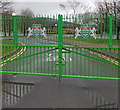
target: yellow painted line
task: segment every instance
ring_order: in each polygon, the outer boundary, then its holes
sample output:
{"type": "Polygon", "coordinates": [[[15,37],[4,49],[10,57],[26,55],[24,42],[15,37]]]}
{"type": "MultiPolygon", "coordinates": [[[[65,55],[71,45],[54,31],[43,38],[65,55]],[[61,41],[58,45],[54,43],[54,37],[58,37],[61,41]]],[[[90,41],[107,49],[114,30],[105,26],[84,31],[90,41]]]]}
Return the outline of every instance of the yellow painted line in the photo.
{"type": "MultiPolygon", "coordinates": [[[[10,61],[18,57],[23,54],[24,51],[25,53],[26,48],[26,46],[23,50],[23,48],[17,53],[12,56],[6,60],[3,61],[2,63],[3,63],[10,60],[10,61]]],[[[3,64],[0,65],[1,67],[5,65],[7,63],[3,64]]],[[[22,43],[20,43],[23,45],[26,45],[22,43]]]]}
{"type": "MultiPolygon", "coordinates": [[[[117,65],[120,65],[117,63],[119,62],[115,60],[106,56],[96,52],[90,51],[90,53],[92,53],[104,59],[113,63],[117,65]]],[[[88,49],[84,49],[82,50],[86,50],[88,49]]]]}

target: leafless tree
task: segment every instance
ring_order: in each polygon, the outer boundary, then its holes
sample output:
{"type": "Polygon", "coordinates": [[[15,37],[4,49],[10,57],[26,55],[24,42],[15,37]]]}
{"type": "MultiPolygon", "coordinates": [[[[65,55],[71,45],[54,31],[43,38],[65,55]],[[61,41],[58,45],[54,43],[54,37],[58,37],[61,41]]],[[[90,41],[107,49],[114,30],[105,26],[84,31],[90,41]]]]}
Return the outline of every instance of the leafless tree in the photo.
{"type": "Polygon", "coordinates": [[[34,15],[32,10],[28,9],[30,8],[24,8],[26,9],[22,9],[20,15],[27,16],[33,16],[34,15]]]}
{"type": "Polygon", "coordinates": [[[20,13],[21,17],[22,15],[24,19],[22,19],[23,27],[24,28],[23,31],[24,36],[25,36],[27,31],[26,31],[29,26],[29,23],[31,19],[29,19],[30,16],[31,18],[34,14],[32,10],[28,8],[24,8],[26,9],[22,9],[20,13]]]}
{"type": "Polygon", "coordinates": [[[118,14],[120,14],[120,1],[116,0],[108,1],[110,0],[104,0],[103,2],[99,2],[96,4],[97,8],[97,11],[99,14],[112,13],[115,15],[118,14]]]}
{"type": "Polygon", "coordinates": [[[75,0],[67,0],[67,5],[63,4],[60,4],[60,7],[64,9],[65,11],[70,12],[68,11],[73,11],[74,16],[76,13],[77,15],[77,10],[80,5],[80,2],[79,2],[75,0]]]}
{"type": "Polygon", "coordinates": [[[4,0],[0,0],[0,13],[4,14],[5,15],[11,15],[12,14],[14,10],[13,9],[13,2],[12,1],[4,0]]]}
{"type": "Polygon", "coordinates": [[[1,14],[3,19],[2,20],[2,31],[4,32],[4,36],[8,35],[7,34],[8,32],[10,37],[11,33],[12,29],[11,29],[10,25],[12,25],[10,18],[11,17],[14,10],[13,9],[13,2],[9,0],[0,0],[0,14],[1,14]]]}
{"type": "Polygon", "coordinates": [[[65,4],[61,4],[59,5],[61,9],[65,10],[67,14],[70,12],[72,12],[70,13],[74,15],[82,13],[86,10],[85,4],[82,2],[80,2],[76,0],[67,0],[67,3],[65,4]],[[81,10],[78,10],[79,9],[81,10]]]}
{"type": "Polygon", "coordinates": [[[75,0],[67,0],[67,3],[65,4],[66,3],[62,4],[59,5],[61,9],[62,9],[67,13],[65,14],[69,14],[69,13],[73,15],[74,17],[74,19],[72,19],[74,24],[74,30],[76,28],[77,18],[77,14],[82,13],[83,10],[82,9],[84,8],[82,4],[83,3],[75,0]],[[80,8],[81,8],[81,12],[77,10],[80,8]]]}
{"type": "Polygon", "coordinates": [[[97,3],[97,13],[98,13],[102,15],[106,14],[107,15],[110,13],[112,13],[114,17],[113,20],[114,20],[113,24],[115,28],[116,27],[115,29],[114,27],[114,31],[117,31],[117,39],[119,39],[120,24],[120,19],[116,17],[119,16],[120,16],[120,1],[118,0],[114,0],[108,1],[110,0],[105,0],[102,2],[97,3]]]}

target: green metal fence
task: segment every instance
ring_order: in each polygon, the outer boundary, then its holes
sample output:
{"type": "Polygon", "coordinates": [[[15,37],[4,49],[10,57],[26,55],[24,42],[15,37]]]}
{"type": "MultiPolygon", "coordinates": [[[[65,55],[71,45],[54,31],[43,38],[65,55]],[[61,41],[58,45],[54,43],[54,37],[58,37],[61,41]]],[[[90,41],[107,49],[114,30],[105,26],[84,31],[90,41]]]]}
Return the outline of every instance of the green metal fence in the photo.
{"type": "Polygon", "coordinates": [[[119,26],[120,18],[118,15],[115,16],[112,14],[107,15],[107,14],[102,15],[92,14],[90,15],[74,15],[76,16],[70,15],[51,15],[28,17],[19,16],[9,17],[4,17],[1,19],[3,24],[3,33],[2,48],[3,53],[1,57],[2,61],[1,63],[2,69],[1,73],[13,74],[36,75],[65,77],[78,78],[102,79],[114,80],[118,80],[119,78],[119,54],[120,30],[119,26]],[[41,28],[46,30],[46,37],[42,34],[36,37],[32,34],[29,38],[27,31],[30,26],[32,28],[32,24],[41,24],[41,28]],[[90,32],[86,36],[79,34],[76,38],[76,33],[79,29],[80,33],[82,29],[84,29],[85,34],[88,28],[90,32]],[[83,24],[88,24],[86,25],[90,27],[85,27],[83,24]],[[10,25],[6,25],[6,23],[9,24],[10,25]],[[82,28],[80,27],[84,26],[83,28],[82,28]]]}

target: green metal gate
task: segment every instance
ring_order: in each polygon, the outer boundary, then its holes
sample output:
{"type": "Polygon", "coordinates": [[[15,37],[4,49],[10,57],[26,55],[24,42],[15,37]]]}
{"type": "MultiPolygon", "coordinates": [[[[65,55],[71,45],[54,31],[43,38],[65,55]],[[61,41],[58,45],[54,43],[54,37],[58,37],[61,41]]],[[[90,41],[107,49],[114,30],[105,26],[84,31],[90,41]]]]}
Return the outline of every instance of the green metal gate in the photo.
{"type": "Polygon", "coordinates": [[[120,65],[119,64],[119,41],[120,43],[119,36],[119,30],[118,28],[120,16],[113,16],[112,14],[106,15],[102,15],[92,14],[90,15],[74,15],[76,16],[71,15],[67,16],[63,15],[53,16],[52,15],[46,16],[26,17],[20,16],[8,17],[4,17],[1,19],[3,26],[3,31],[9,33],[9,35],[5,37],[5,34],[3,37],[3,42],[2,40],[3,45],[1,45],[3,54],[1,57],[2,61],[1,63],[2,69],[1,73],[11,74],[30,75],[56,76],[60,77],[75,78],[101,79],[112,80],[119,80],[119,73],[118,75],[120,65]],[[31,37],[27,37],[26,32],[27,28],[32,26],[32,24],[41,24],[41,26],[46,28],[46,32],[47,38],[42,35],[35,38],[33,34],[31,37]],[[86,24],[90,25],[91,30],[91,34],[84,38],[80,34],[75,40],[76,28],[80,29],[82,24],[86,24]],[[92,36],[93,32],[92,28],[95,28],[94,33],[96,35],[96,39],[92,36]],[[9,23],[8,28],[4,23],[9,23]],[[13,36],[10,34],[13,33],[13,36]]]}

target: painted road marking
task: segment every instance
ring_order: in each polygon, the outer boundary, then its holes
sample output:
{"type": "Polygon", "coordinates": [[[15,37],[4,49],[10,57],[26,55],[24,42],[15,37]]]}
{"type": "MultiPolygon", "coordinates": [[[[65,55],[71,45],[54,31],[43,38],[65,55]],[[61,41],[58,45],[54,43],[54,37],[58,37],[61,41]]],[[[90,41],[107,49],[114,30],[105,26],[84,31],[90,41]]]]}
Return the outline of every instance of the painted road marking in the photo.
{"type": "MultiPolygon", "coordinates": [[[[47,55],[46,56],[46,61],[58,61],[59,60],[59,56],[57,55],[51,54],[51,53],[47,55]]],[[[62,61],[72,61],[72,60],[71,56],[69,59],[69,57],[66,53],[66,57],[65,54],[62,54],[62,61]]]]}
{"type": "MultiPolygon", "coordinates": [[[[115,60],[106,56],[96,52],[90,51],[90,53],[92,53],[104,59],[113,63],[117,65],[120,65],[117,63],[119,62],[115,60]]],[[[84,50],[89,50],[87,49],[81,49],[84,50]]]]}
{"type": "MultiPolygon", "coordinates": [[[[1,67],[5,65],[6,63],[3,62],[5,62],[10,60],[10,61],[18,57],[23,54],[24,51],[25,53],[26,48],[26,46],[23,50],[23,48],[17,53],[12,56],[6,60],[5,59],[2,63],[5,63],[3,64],[0,65],[1,67]]],[[[23,45],[26,45],[22,43],[20,43],[23,45]]]]}

